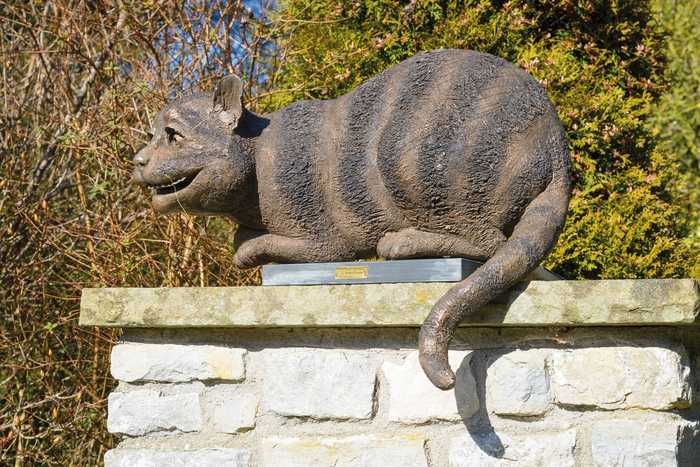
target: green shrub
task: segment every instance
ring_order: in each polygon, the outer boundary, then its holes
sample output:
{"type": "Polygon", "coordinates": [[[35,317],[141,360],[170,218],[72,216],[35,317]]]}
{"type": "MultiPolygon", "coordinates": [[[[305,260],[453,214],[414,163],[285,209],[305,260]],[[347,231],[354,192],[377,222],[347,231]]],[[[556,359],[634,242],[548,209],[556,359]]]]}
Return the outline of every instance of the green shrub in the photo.
{"type": "Polygon", "coordinates": [[[678,162],[659,141],[650,123],[656,105],[667,84],[664,74],[664,29],[654,21],[650,5],[644,2],[556,1],[424,1],[416,2],[287,0],[283,16],[285,58],[276,83],[290,92],[268,100],[269,107],[277,107],[300,98],[331,98],[346,92],[371,76],[417,52],[439,48],[464,48],[493,53],[520,65],[544,84],[560,115],[570,141],[575,183],[569,218],[559,242],[546,265],[570,278],[682,277],[690,274],[698,256],[683,239],[688,235],[688,216],[675,185],[679,182],[678,162]]]}
{"type": "MultiPolygon", "coordinates": [[[[656,0],[658,15],[668,34],[666,49],[667,64],[665,75],[669,83],[669,89],[662,95],[654,114],[654,123],[653,134],[660,136],[664,150],[676,159],[680,172],[675,188],[679,198],[684,202],[691,225],[692,231],[691,241],[695,249],[700,249],[700,169],[700,27],[700,3],[696,0],[656,0]]],[[[697,263],[695,275],[700,275],[700,264],[697,263]]]]}

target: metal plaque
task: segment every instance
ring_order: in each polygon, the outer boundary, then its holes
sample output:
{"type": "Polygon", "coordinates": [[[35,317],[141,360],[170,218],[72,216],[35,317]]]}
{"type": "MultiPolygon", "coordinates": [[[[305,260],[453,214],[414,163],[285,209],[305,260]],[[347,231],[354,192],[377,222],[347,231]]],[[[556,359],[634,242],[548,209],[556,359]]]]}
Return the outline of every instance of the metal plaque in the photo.
{"type": "Polygon", "coordinates": [[[367,279],[369,275],[368,266],[336,266],[335,271],[335,280],[350,280],[367,279]]]}

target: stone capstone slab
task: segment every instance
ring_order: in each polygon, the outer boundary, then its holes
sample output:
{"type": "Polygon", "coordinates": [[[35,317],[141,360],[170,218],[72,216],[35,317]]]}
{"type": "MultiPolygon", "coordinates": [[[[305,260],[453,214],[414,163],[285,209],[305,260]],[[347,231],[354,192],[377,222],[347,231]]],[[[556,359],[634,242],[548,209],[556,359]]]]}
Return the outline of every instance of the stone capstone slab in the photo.
{"type": "Polygon", "coordinates": [[[518,434],[496,433],[462,435],[452,440],[449,449],[449,467],[469,467],[474,466],[489,467],[541,466],[572,467],[576,465],[575,453],[576,443],[576,430],[567,430],[562,432],[530,432],[518,434]]]}
{"type": "Polygon", "coordinates": [[[369,419],[373,414],[373,397],[377,366],[364,351],[317,349],[311,351],[307,348],[280,348],[278,349],[266,349],[261,352],[264,362],[262,381],[263,405],[265,411],[287,416],[309,417],[320,419],[369,419]]]}
{"type": "Polygon", "coordinates": [[[470,368],[470,352],[464,351],[449,351],[449,358],[450,364],[457,377],[455,389],[447,391],[439,390],[428,380],[420,366],[418,358],[418,351],[409,353],[402,364],[387,362],[382,365],[382,370],[388,384],[389,398],[388,420],[407,424],[416,423],[424,423],[433,420],[440,420],[457,421],[470,418],[479,410],[479,403],[477,393],[476,383],[470,368]]]}
{"type": "Polygon", "coordinates": [[[246,349],[229,348],[217,346],[204,345],[145,344],[137,343],[118,344],[112,349],[111,358],[111,372],[113,377],[121,381],[129,382],[144,381],[177,382],[186,382],[196,380],[211,380],[240,381],[245,378],[245,366],[244,357],[246,353],[246,349]]]}
{"type": "MultiPolygon", "coordinates": [[[[434,304],[453,285],[448,283],[406,283],[347,285],[196,288],[104,288],[82,289],[80,325],[127,327],[273,327],[356,326],[367,327],[396,326],[415,327],[420,326],[434,304]]],[[[700,309],[700,285],[693,279],[647,279],[640,280],[560,281],[534,281],[516,287],[498,303],[483,307],[461,325],[526,326],[659,325],[695,325],[700,309]]]]}
{"type": "Polygon", "coordinates": [[[696,422],[621,420],[608,420],[595,423],[591,428],[591,451],[593,466],[598,467],[636,467],[640,466],[667,467],[688,467],[700,465],[700,442],[698,438],[696,422]]]}
{"type": "Polygon", "coordinates": [[[606,409],[626,409],[633,408],[663,410],[688,407],[690,403],[690,370],[688,366],[688,358],[684,348],[642,347],[621,346],[607,347],[606,346],[555,351],[551,354],[550,361],[552,390],[555,402],[565,406],[596,407],[606,409]]]}
{"type": "Polygon", "coordinates": [[[108,409],[107,428],[110,433],[119,433],[134,436],[140,436],[154,432],[193,432],[202,430],[203,424],[200,406],[200,395],[196,392],[190,392],[179,394],[164,394],[156,390],[147,389],[124,392],[114,392],[108,395],[108,409]]]}
{"type": "Polygon", "coordinates": [[[210,430],[221,433],[235,433],[249,430],[254,428],[258,403],[258,397],[252,390],[235,385],[221,384],[207,389],[202,398],[205,416],[205,424],[210,430]]]}
{"type": "Polygon", "coordinates": [[[361,435],[344,438],[322,437],[276,437],[263,440],[262,450],[262,467],[428,467],[424,446],[425,440],[420,436],[401,435],[386,437],[367,435],[361,435]]]}
{"type": "Polygon", "coordinates": [[[113,449],[106,452],[104,458],[105,467],[236,467],[252,467],[251,456],[250,452],[245,449],[222,448],[218,449],[178,450],[134,449],[113,449]]]}
{"type": "Polygon", "coordinates": [[[498,355],[492,356],[488,359],[485,384],[486,390],[486,406],[489,411],[498,415],[515,416],[538,416],[544,414],[550,406],[551,398],[549,380],[546,370],[546,359],[549,354],[548,350],[538,349],[530,350],[516,350],[498,355]]]}

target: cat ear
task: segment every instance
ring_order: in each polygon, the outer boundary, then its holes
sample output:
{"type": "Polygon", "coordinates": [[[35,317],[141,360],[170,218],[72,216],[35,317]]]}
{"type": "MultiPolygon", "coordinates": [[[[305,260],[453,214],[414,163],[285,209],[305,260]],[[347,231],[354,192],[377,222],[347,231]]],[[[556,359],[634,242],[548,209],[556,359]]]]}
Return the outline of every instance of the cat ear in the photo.
{"type": "Polygon", "coordinates": [[[220,80],[213,95],[213,109],[224,124],[235,127],[243,111],[242,101],[243,85],[242,81],[236,75],[228,75],[220,80]]]}

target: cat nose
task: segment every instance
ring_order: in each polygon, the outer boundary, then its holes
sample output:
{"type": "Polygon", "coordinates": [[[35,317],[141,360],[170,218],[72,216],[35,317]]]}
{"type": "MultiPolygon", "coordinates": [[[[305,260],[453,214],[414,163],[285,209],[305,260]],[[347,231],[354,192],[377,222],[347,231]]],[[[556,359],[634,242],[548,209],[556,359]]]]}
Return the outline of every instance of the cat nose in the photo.
{"type": "Polygon", "coordinates": [[[144,150],[140,150],[135,156],[133,160],[134,164],[141,167],[145,167],[148,163],[149,159],[148,155],[146,154],[144,150]]]}

